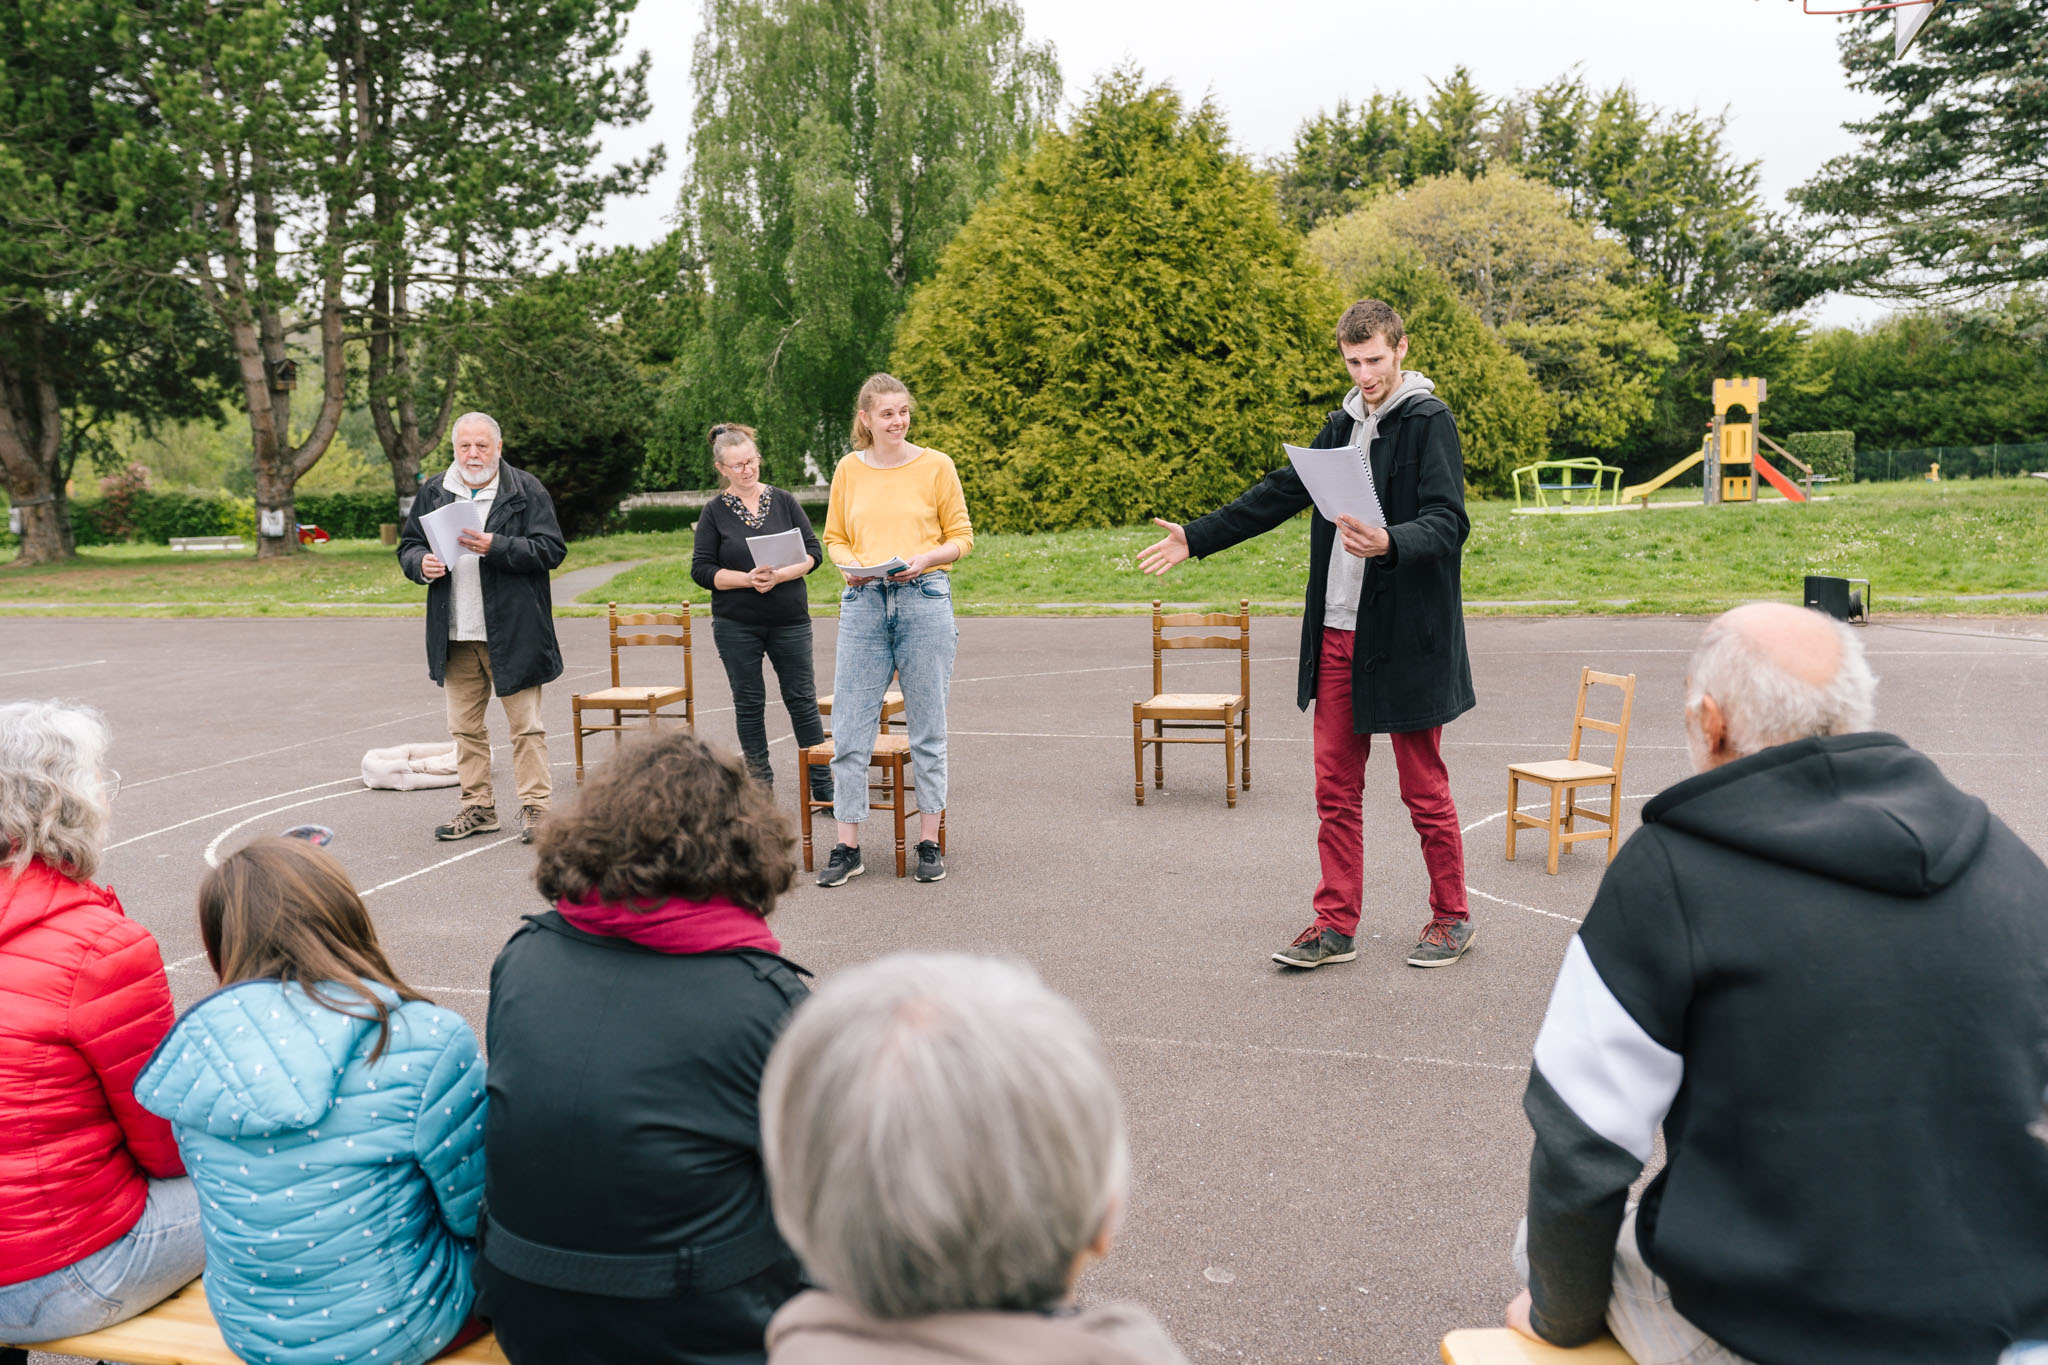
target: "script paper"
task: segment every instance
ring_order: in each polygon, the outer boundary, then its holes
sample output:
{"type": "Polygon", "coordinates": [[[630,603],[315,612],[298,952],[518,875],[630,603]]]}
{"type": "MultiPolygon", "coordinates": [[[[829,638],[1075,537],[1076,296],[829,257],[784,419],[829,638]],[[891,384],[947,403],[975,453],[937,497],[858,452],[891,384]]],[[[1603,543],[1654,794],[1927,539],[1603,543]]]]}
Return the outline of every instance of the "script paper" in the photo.
{"type": "Polygon", "coordinates": [[[907,563],[899,557],[892,557],[883,564],[872,566],[862,566],[854,564],[838,564],[837,566],[849,576],[858,577],[885,577],[896,573],[908,567],[907,563]]]}
{"type": "Polygon", "coordinates": [[[475,553],[461,547],[457,540],[463,530],[483,531],[484,522],[483,509],[473,500],[450,503],[421,517],[421,527],[428,539],[431,553],[451,570],[462,556],[475,553]]]}
{"type": "Polygon", "coordinates": [[[1367,461],[1355,446],[1313,450],[1284,444],[1287,455],[1313,499],[1320,514],[1333,523],[1342,515],[1350,515],[1368,527],[1385,528],[1386,522],[1367,461]]]}
{"type": "Polygon", "coordinates": [[[792,528],[782,532],[760,536],[750,536],[745,539],[757,568],[777,569],[802,563],[807,557],[800,531],[792,528]]]}

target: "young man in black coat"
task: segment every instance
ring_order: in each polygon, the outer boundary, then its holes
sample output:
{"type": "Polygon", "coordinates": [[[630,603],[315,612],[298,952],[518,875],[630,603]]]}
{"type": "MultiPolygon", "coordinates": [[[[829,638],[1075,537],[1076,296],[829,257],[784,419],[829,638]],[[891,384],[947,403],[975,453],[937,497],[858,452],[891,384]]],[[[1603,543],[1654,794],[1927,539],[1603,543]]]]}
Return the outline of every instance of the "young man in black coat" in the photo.
{"type": "Polygon", "coordinates": [[[1522,1264],[1530,1288],[1508,1308],[1510,1326],[1558,1346],[1576,1347],[1609,1326],[1634,1360],[1711,1365],[1991,1365],[2012,1341],[2048,1337],[2048,1149],[2032,1137],[2048,1070],[2048,868],[2005,824],[1894,735],[1871,732],[1874,681],[1855,636],[1842,624],[1791,603],[1757,603],[1729,612],[1710,625],[1690,663],[1685,720],[1696,773],[1650,801],[1569,946],[1536,1044],[1524,1105],[1534,1132],[1522,1264]],[[1632,1206],[1628,1195],[1662,1132],[1663,1167],[1632,1206]]]}
{"type": "MultiPolygon", "coordinates": [[[[1316,448],[1354,447],[1367,462],[1388,524],[1382,529],[1314,514],[1297,698],[1303,710],[1314,700],[1314,754],[1322,876],[1313,898],[1315,921],[1272,959],[1302,969],[1353,960],[1364,887],[1363,779],[1374,733],[1389,733],[1402,797],[1420,840],[1429,877],[1431,917],[1406,961],[1414,967],[1454,964],[1472,943],[1460,828],[1441,754],[1441,727],[1475,705],[1462,621],[1461,552],[1469,533],[1459,439],[1451,414],[1426,376],[1400,368],[1409,347],[1400,315],[1382,301],[1364,300],[1350,306],[1338,323],[1336,340],[1355,387],[1312,444],[1316,448]]],[[[1232,503],[1183,527],[1161,520],[1169,535],[1143,552],[1140,565],[1159,574],[1190,556],[1208,556],[1278,526],[1314,503],[1292,465],[1283,465],[1232,503]]]]}
{"type": "Polygon", "coordinates": [[[550,804],[551,778],[541,711],[541,686],[561,676],[562,663],[553,625],[549,574],[565,557],[566,547],[549,494],[534,476],[502,463],[502,439],[495,419],[475,411],[458,418],[453,426],[454,460],[444,477],[423,484],[406,520],[396,553],[407,577],[428,584],[426,644],[429,675],[445,689],[450,730],[456,744],[461,807],[453,820],[434,829],[437,839],[456,840],[499,830],[492,787],[486,707],[495,690],[511,730],[522,842],[531,842],[535,824],[550,804]],[[462,498],[483,508],[484,530],[463,530],[458,541],[468,552],[451,567],[432,554],[422,523],[423,516],[462,498]]]}

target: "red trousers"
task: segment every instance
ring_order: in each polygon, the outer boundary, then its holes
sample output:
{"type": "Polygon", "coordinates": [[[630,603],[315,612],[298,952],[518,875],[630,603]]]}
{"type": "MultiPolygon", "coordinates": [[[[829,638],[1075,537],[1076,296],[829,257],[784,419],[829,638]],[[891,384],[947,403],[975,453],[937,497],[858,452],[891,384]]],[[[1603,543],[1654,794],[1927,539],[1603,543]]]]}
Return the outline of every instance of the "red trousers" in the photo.
{"type": "MultiPolygon", "coordinates": [[[[1373,736],[1354,733],[1352,704],[1353,630],[1323,630],[1313,722],[1313,742],[1321,879],[1313,898],[1317,925],[1352,937],[1358,929],[1364,890],[1363,782],[1373,736]]],[[[1430,882],[1429,902],[1434,917],[1459,921],[1468,917],[1461,831],[1440,749],[1441,727],[1390,735],[1401,795],[1420,843],[1430,882]]]]}

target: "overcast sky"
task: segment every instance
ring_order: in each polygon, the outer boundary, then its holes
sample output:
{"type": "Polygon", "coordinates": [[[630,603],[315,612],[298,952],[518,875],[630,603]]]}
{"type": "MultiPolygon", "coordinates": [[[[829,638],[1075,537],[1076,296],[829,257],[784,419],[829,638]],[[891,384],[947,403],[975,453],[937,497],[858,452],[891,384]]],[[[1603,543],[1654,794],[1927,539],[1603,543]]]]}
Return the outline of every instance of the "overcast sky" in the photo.
{"type": "MultiPolygon", "coordinates": [[[[1214,96],[1241,148],[1259,158],[1284,153],[1301,121],[1345,98],[1357,102],[1376,90],[1426,99],[1430,82],[1463,63],[1488,95],[1537,86],[1576,66],[1597,90],[1624,82],[1659,107],[1728,113],[1728,143],[1737,158],[1758,160],[1766,204],[1782,210],[1785,192],[1855,144],[1842,125],[1875,109],[1874,101],[1847,88],[1834,48],[1839,19],[1807,16],[1799,0],[1585,0],[1567,6],[1536,0],[1446,0],[1398,5],[1382,0],[1350,8],[1301,0],[1266,0],[1262,6],[1196,0],[1021,0],[1029,38],[1052,43],[1063,74],[1068,112],[1104,72],[1127,60],[1191,98],[1214,96]]],[[[653,116],[643,125],[614,133],[606,147],[621,157],[661,141],[669,148],[669,167],[648,196],[614,205],[589,241],[644,244],[660,238],[673,214],[687,152],[691,108],[690,61],[701,10],[694,0],[643,0],[632,21],[632,46],[652,51],[653,116]]],[[[1820,324],[1856,324],[1883,314],[1881,305],[1833,297],[1807,310],[1820,324]]]]}

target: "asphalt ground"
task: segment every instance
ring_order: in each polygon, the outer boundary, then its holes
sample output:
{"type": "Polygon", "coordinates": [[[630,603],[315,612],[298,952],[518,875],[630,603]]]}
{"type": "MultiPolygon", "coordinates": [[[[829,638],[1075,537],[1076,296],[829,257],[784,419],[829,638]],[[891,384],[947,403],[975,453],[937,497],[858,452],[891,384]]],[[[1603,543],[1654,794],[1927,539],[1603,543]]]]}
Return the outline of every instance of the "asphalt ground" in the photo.
{"type": "MultiPolygon", "coordinates": [[[[1602,875],[1601,845],[1584,845],[1548,877],[1538,839],[1503,860],[1506,762],[1563,755],[1580,665],[1639,675],[1626,769],[1626,829],[1647,796],[1687,774],[1680,710],[1685,661],[1701,623],[1674,619],[1476,619],[1467,623],[1480,707],[1447,729],[1445,748],[1465,835],[1477,944],[1451,969],[1416,971],[1402,962],[1427,914],[1424,870],[1384,751],[1367,771],[1368,895],[1357,962],[1294,974],[1268,960],[1306,924],[1316,873],[1308,718],[1292,707],[1298,623],[1286,618],[1254,622],[1254,786],[1227,810],[1218,753],[1183,747],[1168,754],[1168,787],[1133,805],[1127,706],[1150,690],[1147,619],[964,619],[953,695],[949,878],[932,886],[894,879],[885,824],[865,842],[868,875],[830,892],[802,880],[772,920],[792,957],[821,975],[899,948],[1015,954],[1081,1005],[1105,1037],[1130,1111],[1136,1186],[1115,1252],[1083,1281],[1083,1299],[1141,1301],[1167,1323],[1192,1360],[1427,1362],[1446,1329],[1495,1323],[1516,1286],[1507,1251],[1522,1202],[1529,1139],[1519,1105],[1529,1053],[1561,954],[1602,875]]],[[[429,831],[454,811],[453,792],[368,792],[357,779],[366,749],[446,737],[441,695],[426,677],[417,621],[268,620],[0,621],[0,699],[59,696],[100,707],[113,724],[122,785],[103,877],[159,939],[181,1009],[212,986],[193,919],[194,894],[209,854],[303,821],[328,825],[402,975],[482,1028],[489,963],[521,916],[539,910],[526,850],[510,833],[444,846],[429,831]]],[[[1880,678],[1880,723],[1931,754],[2040,851],[2048,845],[2048,625],[1938,619],[1870,628],[1864,637],[1880,678]]],[[[567,673],[545,693],[558,801],[572,795],[569,695],[605,681],[604,622],[560,622],[567,673]]],[[[728,688],[705,630],[696,655],[700,733],[733,744],[728,688]]],[[[1169,689],[1230,687],[1236,664],[1193,654],[1170,666],[1169,689]]],[[[782,793],[795,787],[787,723],[770,708],[782,793]]],[[[834,621],[818,621],[819,677],[830,680],[834,621]]],[[[497,749],[501,812],[513,808],[508,749],[497,749]]]]}

